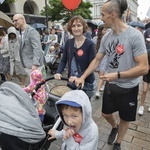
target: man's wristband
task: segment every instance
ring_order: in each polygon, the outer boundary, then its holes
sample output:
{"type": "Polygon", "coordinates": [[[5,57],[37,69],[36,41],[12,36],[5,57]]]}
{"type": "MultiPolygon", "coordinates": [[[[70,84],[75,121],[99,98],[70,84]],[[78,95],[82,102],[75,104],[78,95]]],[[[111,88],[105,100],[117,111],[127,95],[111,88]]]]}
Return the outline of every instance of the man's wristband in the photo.
{"type": "Polygon", "coordinates": [[[118,72],[118,79],[120,79],[120,72],[118,70],[117,74],[118,72]]]}

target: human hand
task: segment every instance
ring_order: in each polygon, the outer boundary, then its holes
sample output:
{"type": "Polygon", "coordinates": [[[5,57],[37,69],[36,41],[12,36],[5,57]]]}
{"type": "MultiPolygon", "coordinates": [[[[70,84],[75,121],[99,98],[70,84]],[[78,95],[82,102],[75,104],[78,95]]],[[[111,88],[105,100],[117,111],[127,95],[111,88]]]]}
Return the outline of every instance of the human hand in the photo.
{"type": "Polygon", "coordinates": [[[60,73],[56,73],[55,75],[54,73],[54,78],[58,80],[61,80],[62,75],[60,73]]]}
{"type": "Polygon", "coordinates": [[[73,83],[77,78],[76,76],[70,76],[69,81],[69,82],[73,83]]]}
{"type": "Polygon", "coordinates": [[[101,76],[98,77],[104,81],[106,81],[110,82],[115,80],[118,79],[118,73],[117,72],[111,73],[105,74],[101,76]]]}
{"type": "Polygon", "coordinates": [[[74,131],[74,130],[70,128],[65,128],[67,129],[63,129],[65,130],[65,134],[63,136],[64,139],[66,140],[72,136],[73,136],[75,132],[74,131]]]}
{"type": "Polygon", "coordinates": [[[56,138],[55,135],[56,130],[52,129],[51,128],[48,132],[48,134],[51,136],[47,139],[50,140],[56,138]]]}
{"type": "Polygon", "coordinates": [[[39,69],[38,68],[38,66],[34,65],[32,65],[32,71],[35,70],[39,69]]]}
{"type": "Polygon", "coordinates": [[[81,88],[85,87],[84,86],[84,80],[81,76],[80,78],[77,78],[75,79],[75,83],[77,87],[81,84],[81,88]]]}

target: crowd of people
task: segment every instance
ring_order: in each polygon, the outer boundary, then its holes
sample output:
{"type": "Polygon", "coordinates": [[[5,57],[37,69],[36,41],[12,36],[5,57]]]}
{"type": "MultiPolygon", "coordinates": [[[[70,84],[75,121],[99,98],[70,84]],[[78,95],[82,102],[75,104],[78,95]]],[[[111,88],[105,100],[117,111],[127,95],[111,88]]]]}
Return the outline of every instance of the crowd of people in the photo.
{"type": "MultiPolygon", "coordinates": [[[[40,36],[37,30],[28,25],[25,18],[22,14],[15,14],[13,17],[14,27],[10,27],[6,33],[3,27],[0,27],[0,67],[1,81],[5,82],[7,80],[11,82],[12,76],[18,78],[21,86],[25,92],[30,93],[34,90],[36,84],[42,81],[46,78],[47,66],[48,66],[55,79],[60,80],[62,77],[62,72],[67,69],[69,81],[67,85],[73,90],[71,92],[67,92],[56,104],[57,110],[65,126],[62,131],[52,130],[47,133],[52,136],[48,139],[59,138],[63,139],[62,149],[87,149],[88,146],[91,150],[96,150],[98,145],[98,129],[96,124],[92,118],[92,113],[90,101],[92,96],[100,97],[100,91],[103,91],[102,102],[102,115],[111,126],[112,128],[108,138],[108,144],[113,144],[113,150],[121,150],[121,143],[128,128],[130,122],[136,120],[136,112],[140,115],[144,115],[144,104],[149,87],[150,79],[150,27],[144,32],[141,30],[132,27],[123,22],[122,16],[128,7],[126,0],[117,1],[115,0],[109,0],[102,6],[102,18],[103,24],[99,25],[97,35],[93,37],[85,20],[80,16],[73,16],[68,23],[63,26],[63,31],[61,32],[54,28],[44,30],[43,34],[40,36]],[[141,103],[137,112],[139,85],[141,76],[143,76],[143,90],[141,96],[141,103]],[[94,75],[94,71],[98,72],[99,78],[98,84],[96,84],[96,80],[94,75]],[[114,114],[118,110],[120,119],[117,123],[114,114]],[[53,66],[58,57],[59,59],[58,66],[53,70],[53,66]],[[25,83],[28,76],[30,79],[30,84],[26,86],[25,83]],[[75,89],[81,85],[82,89],[79,91],[75,89]]],[[[42,86],[37,93],[33,96],[37,102],[37,106],[38,114],[42,123],[45,112],[46,113],[43,107],[46,102],[46,86],[42,86]]],[[[15,150],[19,149],[28,150],[19,143],[19,142],[27,144],[25,140],[18,135],[17,140],[13,133],[4,133],[0,137],[7,135],[9,139],[9,134],[13,140],[13,144],[11,143],[15,150]]],[[[4,149],[10,148],[10,145],[5,145],[6,139],[0,142],[4,149]]]]}

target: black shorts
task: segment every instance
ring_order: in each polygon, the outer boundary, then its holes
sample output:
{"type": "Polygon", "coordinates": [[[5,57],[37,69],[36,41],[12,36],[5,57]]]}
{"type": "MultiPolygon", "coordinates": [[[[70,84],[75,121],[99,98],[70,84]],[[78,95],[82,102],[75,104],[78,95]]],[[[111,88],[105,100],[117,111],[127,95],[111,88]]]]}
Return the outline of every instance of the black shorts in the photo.
{"type": "Polygon", "coordinates": [[[136,119],[137,101],[138,92],[139,86],[137,86],[133,88],[128,89],[119,87],[119,86],[112,84],[106,83],[103,96],[102,112],[105,114],[111,114],[117,111],[119,111],[119,115],[122,120],[127,121],[135,121],[136,119]]]}

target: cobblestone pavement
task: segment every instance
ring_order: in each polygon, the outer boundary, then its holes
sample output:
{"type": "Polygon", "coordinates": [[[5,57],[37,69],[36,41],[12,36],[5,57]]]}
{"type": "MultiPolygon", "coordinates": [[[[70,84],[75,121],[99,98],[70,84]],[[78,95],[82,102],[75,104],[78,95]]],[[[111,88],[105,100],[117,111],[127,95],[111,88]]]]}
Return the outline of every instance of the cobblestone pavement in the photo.
{"type": "MultiPolygon", "coordinates": [[[[124,150],[150,150],[150,113],[148,112],[148,108],[150,105],[150,90],[146,98],[145,107],[145,111],[143,116],[141,116],[137,115],[137,119],[135,122],[131,122],[126,134],[121,144],[121,149],[124,150]]],[[[107,139],[109,134],[111,130],[111,127],[106,121],[103,117],[101,113],[102,93],[99,99],[95,99],[97,98],[93,97],[91,103],[93,111],[93,118],[97,124],[99,128],[99,139],[98,150],[112,150],[112,145],[108,145],[107,143],[107,139]]],[[[60,140],[59,140],[52,142],[52,143],[49,149],[50,150],[61,150],[60,145],[61,147],[62,141],[60,140]]],[[[51,86],[53,86],[59,83],[56,80],[52,82],[49,82],[50,87],[51,86]]],[[[140,87],[139,94],[140,96],[142,85],[143,84],[140,84],[140,87]]],[[[118,117],[118,115],[116,112],[116,117],[118,117]]],[[[14,78],[13,81],[17,82],[14,78]]],[[[48,74],[50,74],[49,71],[48,74]]],[[[96,76],[97,78],[97,73],[96,76]]],[[[60,85],[60,80],[59,82],[60,85]]]]}

